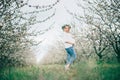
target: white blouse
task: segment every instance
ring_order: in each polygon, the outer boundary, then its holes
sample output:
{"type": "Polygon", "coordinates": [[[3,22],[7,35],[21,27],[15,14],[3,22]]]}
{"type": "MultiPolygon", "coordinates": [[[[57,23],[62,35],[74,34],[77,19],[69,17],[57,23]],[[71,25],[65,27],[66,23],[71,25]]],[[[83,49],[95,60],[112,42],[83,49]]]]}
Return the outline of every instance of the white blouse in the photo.
{"type": "Polygon", "coordinates": [[[74,39],[72,34],[65,32],[63,32],[63,42],[65,46],[65,48],[68,48],[74,46],[71,44],[65,42],[70,42],[74,44],[75,44],[75,39],[74,39]]]}

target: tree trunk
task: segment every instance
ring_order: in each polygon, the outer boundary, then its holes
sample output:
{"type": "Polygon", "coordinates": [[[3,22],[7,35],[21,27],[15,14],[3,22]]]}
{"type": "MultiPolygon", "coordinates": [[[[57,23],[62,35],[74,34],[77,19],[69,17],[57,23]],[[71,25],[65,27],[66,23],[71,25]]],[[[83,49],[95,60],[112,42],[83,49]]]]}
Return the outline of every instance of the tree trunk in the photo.
{"type": "Polygon", "coordinates": [[[120,63],[120,55],[118,55],[117,58],[118,63],[120,63]]]}

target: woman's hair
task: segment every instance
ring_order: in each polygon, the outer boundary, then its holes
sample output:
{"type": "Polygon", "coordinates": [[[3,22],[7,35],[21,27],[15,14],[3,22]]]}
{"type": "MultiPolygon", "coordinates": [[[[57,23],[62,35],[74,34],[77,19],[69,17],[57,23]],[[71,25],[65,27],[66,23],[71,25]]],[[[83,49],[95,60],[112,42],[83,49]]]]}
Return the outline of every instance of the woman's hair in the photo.
{"type": "Polygon", "coordinates": [[[65,27],[68,26],[70,29],[71,27],[71,26],[67,24],[63,25],[65,26],[62,26],[63,31],[65,27]]]}

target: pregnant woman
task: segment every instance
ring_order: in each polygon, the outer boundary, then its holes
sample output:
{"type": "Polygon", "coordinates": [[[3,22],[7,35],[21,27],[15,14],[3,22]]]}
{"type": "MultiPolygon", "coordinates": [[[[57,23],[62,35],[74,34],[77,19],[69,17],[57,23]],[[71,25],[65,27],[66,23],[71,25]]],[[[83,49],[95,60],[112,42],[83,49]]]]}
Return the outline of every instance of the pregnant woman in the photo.
{"type": "Polygon", "coordinates": [[[69,70],[70,66],[76,58],[76,54],[74,49],[75,39],[74,39],[72,34],[70,32],[71,26],[69,25],[65,25],[62,27],[63,33],[63,44],[64,42],[65,49],[67,53],[67,57],[66,61],[65,70],[69,70]]]}

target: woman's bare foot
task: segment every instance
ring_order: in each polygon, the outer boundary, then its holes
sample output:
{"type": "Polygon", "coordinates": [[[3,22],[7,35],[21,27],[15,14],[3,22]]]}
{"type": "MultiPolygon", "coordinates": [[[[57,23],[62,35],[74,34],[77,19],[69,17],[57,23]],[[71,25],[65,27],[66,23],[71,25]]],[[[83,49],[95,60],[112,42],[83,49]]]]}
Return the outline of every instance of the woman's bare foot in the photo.
{"type": "Polygon", "coordinates": [[[66,64],[68,65],[65,65],[65,71],[68,71],[70,68],[70,64],[66,64]]]}

